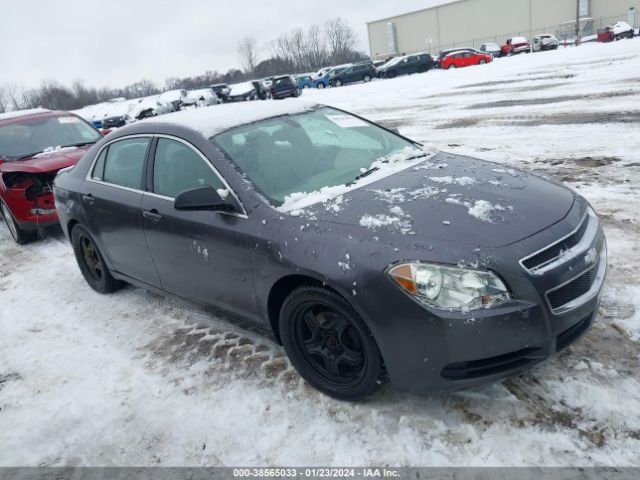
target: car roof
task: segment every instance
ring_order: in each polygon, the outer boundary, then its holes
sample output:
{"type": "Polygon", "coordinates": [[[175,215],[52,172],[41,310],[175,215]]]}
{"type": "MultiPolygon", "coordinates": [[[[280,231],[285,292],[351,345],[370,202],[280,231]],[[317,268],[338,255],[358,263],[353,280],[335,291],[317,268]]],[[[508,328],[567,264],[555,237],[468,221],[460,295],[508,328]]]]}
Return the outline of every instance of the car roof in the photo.
{"type": "Polygon", "coordinates": [[[27,117],[31,119],[52,117],[64,115],[74,115],[68,112],[58,111],[54,111],[42,108],[36,108],[32,109],[20,110],[0,113],[0,125],[4,125],[18,123],[27,117]]]}
{"type": "Polygon", "coordinates": [[[235,127],[283,115],[303,113],[321,106],[316,103],[311,103],[300,100],[295,101],[267,102],[254,101],[235,103],[230,103],[172,113],[157,117],[148,118],[136,123],[137,125],[160,124],[169,124],[181,126],[195,130],[202,134],[206,138],[210,138],[222,132],[235,127]]]}

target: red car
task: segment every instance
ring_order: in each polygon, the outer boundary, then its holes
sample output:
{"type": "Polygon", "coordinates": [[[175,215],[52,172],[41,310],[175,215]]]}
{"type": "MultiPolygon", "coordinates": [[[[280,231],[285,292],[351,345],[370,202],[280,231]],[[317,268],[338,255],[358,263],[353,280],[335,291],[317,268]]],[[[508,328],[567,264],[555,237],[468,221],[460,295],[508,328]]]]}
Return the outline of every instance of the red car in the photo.
{"type": "Polygon", "coordinates": [[[475,65],[490,63],[493,59],[492,55],[476,51],[472,51],[466,50],[467,51],[451,52],[439,61],[441,69],[460,68],[475,65]]]}
{"type": "Polygon", "coordinates": [[[525,37],[513,37],[508,39],[505,44],[501,46],[501,50],[502,56],[509,56],[521,53],[531,53],[531,45],[525,37]]]}
{"type": "Polygon", "coordinates": [[[12,236],[17,243],[22,244],[34,238],[38,230],[58,224],[52,191],[52,183],[58,171],[64,168],[74,166],[91,146],[104,136],[86,121],[75,115],[65,112],[40,109],[33,109],[0,114],[0,210],[12,236]]]}

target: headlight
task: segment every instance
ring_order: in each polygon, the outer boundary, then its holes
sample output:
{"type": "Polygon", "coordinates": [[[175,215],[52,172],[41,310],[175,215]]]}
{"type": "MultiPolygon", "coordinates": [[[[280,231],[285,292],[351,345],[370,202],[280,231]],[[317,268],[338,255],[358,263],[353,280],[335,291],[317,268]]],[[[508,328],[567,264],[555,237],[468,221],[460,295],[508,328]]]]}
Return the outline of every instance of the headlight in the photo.
{"type": "Polygon", "coordinates": [[[386,271],[392,279],[405,291],[426,305],[445,310],[456,311],[478,310],[492,307],[508,301],[511,297],[505,284],[493,272],[416,262],[394,265],[386,271]]]}

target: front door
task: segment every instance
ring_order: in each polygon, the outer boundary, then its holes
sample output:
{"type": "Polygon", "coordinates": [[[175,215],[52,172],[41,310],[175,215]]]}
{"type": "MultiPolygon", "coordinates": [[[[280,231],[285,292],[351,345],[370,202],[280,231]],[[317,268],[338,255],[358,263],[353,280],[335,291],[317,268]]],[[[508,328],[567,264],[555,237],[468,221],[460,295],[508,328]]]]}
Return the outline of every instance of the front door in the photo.
{"type": "Polygon", "coordinates": [[[208,211],[179,211],[174,209],[174,199],[180,192],[204,186],[210,186],[220,191],[224,195],[231,195],[226,184],[205,157],[192,146],[178,139],[160,137],[157,141],[150,179],[152,192],[145,194],[141,204],[147,241],[155,264],[159,273],[163,289],[176,295],[202,304],[216,306],[244,316],[256,316],[256,306],[246,231],[247,221],[246,216],[208,211]]]}

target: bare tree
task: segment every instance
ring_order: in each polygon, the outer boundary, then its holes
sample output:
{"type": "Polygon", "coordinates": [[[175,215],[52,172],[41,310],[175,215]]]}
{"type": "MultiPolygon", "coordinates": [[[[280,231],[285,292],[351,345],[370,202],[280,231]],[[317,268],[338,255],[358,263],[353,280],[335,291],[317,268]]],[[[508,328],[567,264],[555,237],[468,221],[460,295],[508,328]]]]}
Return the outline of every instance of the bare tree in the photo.
{"type": "Polygon", "coordinates": [[[247,73],[253,73],[258,62],[257,43],[254,37],[246,36],[238,43],[238,53],[243,70],[247,73]]]}
{"type": "Polygon", "coordinates": [[[356,43],[356,34],[346,21],[340,18],[335,18],[326,22],[324,28],[325,36],[331,58],[334,63],[344,63],[349,61],[355,49],[356,43]]]}
{"type": "Polygon", "coordinates": [[[4,85],[0,85],[0,113],[3,113],[7,111],[8,107],[8,100],[5,93],[5,89],[4,85]]]}
{"type": "Polygon", "coordinates": [[[23,90],[18,84],[14,83],[8,83],[4,85],[4,91],[6,100],[8,107],[14,110],[18,110],[22,108],[23,96],[23,90]]]}

